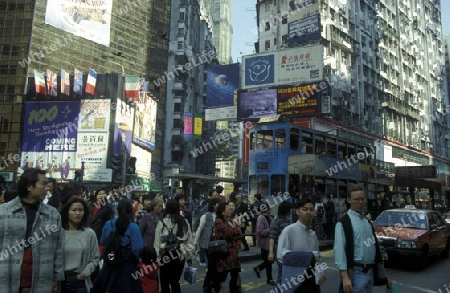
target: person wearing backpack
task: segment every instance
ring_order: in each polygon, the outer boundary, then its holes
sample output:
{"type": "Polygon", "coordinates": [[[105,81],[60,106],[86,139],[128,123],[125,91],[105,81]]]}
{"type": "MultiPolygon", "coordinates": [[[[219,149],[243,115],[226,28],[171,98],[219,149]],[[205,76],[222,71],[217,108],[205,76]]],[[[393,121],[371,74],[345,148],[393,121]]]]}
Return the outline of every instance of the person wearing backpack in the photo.
{"type": "Polygon", "coordinates": [[[167,201],[162,220],[158,222],[155,231],[154,247],[156,251],[158,259],[162,260],[160,271],[161,293],[180,293],[181,289],[179,281],[183,270],[186,258],[189,266],[192,266],[193,252],[193,242],[191,229],[186,219],[180,213],[180,208],[178,202],[173,199],[167,201]]]}
{"type": "Polygon", "coordinates": [[[208,205],[209,211],[200,218],[200,224],[195,237],[194,243],[195,251],[200,246],[200,253],[204,253],[204,261],[199,264],[207,267],[207,272],[203,284],[203,292],[210,292],[211,288],[211,283],[214,278],[214,274],[216,270],[215,262],[208,259],[208,245],[213,235],[214,225],[216,217],[216,210],[220,201],[218,198],[212,198],[208,205]]]}
{"type": "Polygon", "coordinates": [[[103,251],[102,256],[104,264],[97,277],[94,282],[92,293],[121,293],[125,292],[142,293],[143,291],[141,283],[138,278],[134,278],[133,276],[137,270],[137,267],[143,247],[143,240],[139,228],[132,218],[132,206],[130,201],[123,199],[118,204],[118,218],[108,221],[103,228],[102,235],[99,243],[103,245],[103,251]]]}

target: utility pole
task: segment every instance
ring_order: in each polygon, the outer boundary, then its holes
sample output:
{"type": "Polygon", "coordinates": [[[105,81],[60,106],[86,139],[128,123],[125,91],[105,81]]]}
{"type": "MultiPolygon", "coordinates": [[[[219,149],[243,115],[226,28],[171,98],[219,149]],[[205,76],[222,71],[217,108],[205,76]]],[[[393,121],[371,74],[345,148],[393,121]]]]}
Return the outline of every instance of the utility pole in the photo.
{"type": "Polygon", "coordinates": [[[127,152],[125,146],[123,149],[123,154],[122,152],[123,157],[122,162],[122,184],[121,182],[122,187],[126,189],[126,179],[127,169],[126,171],[127,165],[127,152]]]}

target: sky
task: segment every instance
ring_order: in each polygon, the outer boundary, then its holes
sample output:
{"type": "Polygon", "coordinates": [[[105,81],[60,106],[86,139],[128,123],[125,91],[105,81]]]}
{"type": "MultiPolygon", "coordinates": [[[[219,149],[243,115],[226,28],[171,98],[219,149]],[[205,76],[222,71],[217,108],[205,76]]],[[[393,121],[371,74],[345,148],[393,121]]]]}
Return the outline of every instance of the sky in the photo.
{"type": "MultiPolygon", "coordinates": [[[[254,48],[253,43],[257,41],[256,24],[256,0],[232,0],[233,6],[233,25],[232,54],[233,62],[241,62],[241,55],[248,55],[253,54],[254,48]]],[[[441,0],[441,10],[443,31],[443,35],[446,36],[450,35],[450,0],[441,0]]]]}

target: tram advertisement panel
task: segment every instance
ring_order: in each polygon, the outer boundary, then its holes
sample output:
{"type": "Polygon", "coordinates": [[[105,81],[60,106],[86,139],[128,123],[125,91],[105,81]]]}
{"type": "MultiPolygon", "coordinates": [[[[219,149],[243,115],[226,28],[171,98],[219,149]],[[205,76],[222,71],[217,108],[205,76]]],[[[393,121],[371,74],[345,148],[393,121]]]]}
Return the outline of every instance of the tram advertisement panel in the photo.
{"type": "Polygon", "coordinates": [[[319,113],[319,101],[320,95],[317,88],[316,84],[306,84],[308,85],[294,86],[285,86],[277,88],[277,102],[278,114],[289,116],[300,117],[311,116],[315,115],[319,113]]]}

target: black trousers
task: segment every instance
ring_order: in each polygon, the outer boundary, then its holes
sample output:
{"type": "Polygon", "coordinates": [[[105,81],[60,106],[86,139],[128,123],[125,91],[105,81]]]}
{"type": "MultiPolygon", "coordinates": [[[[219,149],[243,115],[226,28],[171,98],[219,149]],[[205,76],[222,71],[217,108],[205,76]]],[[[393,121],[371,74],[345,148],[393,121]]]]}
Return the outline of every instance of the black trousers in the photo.
{"type": "Polygon", "coordinates": [[[259,271],[266,270],[266,273],[267,281],[269,281],[273,280],[272,273],[272,264],[268,259],[269,250],[267,250],[261,249],[261,256],[263,260],[264,261],[260,264],[256,266],[259,271]]]}
{"type": "Polygon", "coordinates": [[[179,281],[183,270],[184,262],[182,262],[177,258],[171,258],[169,263],[164,263],[164,265],[160,266],[160,275],[161,289],[161,293],[181,293],[181,289],[179,281]]]}
{"type": "Polygon", "coordinates": [[[244,246],[244,247],[247,251],[249,248],[249,246],[246,240],[245,234],[246,228],[247,227],[241,227],[241,231],[243,236],[242,237],[241,241],[244,246]]]}

